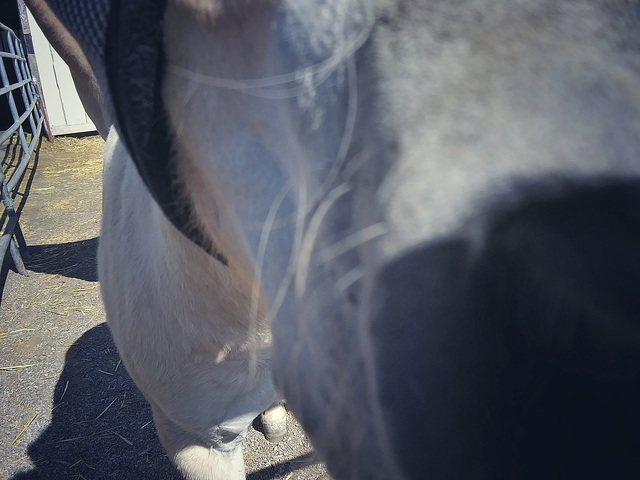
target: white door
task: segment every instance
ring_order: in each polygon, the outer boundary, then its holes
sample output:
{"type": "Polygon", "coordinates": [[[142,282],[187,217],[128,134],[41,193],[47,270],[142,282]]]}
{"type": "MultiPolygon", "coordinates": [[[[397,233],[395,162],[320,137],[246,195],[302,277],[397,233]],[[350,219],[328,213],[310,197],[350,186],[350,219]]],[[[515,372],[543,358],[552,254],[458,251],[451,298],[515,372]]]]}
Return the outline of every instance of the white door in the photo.
{"type": "Polygon", "coordinates": [[[95,126],[86,113],[77,93],[68,67],[49,43],[38,26],[30,11],[26,9],[41,83],[42,93],[52,132],[54,135],[96,131],[95,126]]]}

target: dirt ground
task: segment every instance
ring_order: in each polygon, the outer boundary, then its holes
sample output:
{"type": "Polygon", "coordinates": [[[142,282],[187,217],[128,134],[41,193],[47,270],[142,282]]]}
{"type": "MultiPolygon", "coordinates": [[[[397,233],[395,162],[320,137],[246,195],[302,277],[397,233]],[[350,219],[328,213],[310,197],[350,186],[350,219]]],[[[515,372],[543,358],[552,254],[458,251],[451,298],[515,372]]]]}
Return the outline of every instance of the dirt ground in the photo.
{"type": "MultiPolygon", "coordinates": [[[[122,365],[106,324],[96,273],[96,252],[100,225],[102,152],[104,143],[99,136],[81,138],[59,137],[51,144],[42,139],[37,155],[26,172],[15,200],[31,258],[26,263],[30,276],[25,278],[15,272],[8,254],[0,278],[0,480],[61,479],[180,479],[157,439],[149,408],[122,365]]],[[[289,416],[289,435],[279,444],[269,444],[258,430],[252,429],[244,447],[248,479],[325,480],[329,478],[324,467],[314,456],[311,446],[293,417],[289,416]]],[[[16,163],[21,153],[15,143],[0,147],[2,158],[11,165],[16,163]]]]}

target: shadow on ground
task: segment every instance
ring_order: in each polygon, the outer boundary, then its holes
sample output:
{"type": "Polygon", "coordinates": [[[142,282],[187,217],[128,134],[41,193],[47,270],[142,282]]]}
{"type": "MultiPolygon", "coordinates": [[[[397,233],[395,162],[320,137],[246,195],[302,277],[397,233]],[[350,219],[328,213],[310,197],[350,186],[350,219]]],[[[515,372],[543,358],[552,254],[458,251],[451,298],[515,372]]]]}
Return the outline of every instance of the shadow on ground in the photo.
{"type": "Polygon", "coordinates": [[[166,456],[157,438],[152,419],[150,408],[131,380],[121,363],[107,326],[103,323],[89,330],[70,347],[66,355],[64,369],[56,385],[54,393],[54,406],[50,425],[38,439],[29,446],[28,453],[37,468],[14,476],[13,480],[78,478],[131,479],[159,478],[171,480],[180,478],[166,456]]]}
{"type": "Polygon", "coordinates": [[[32,271],[41,273],[58,274],[67,277],[71,277],[93,282],[97,282],[97,257],[98,237],[89,239],[66,243],[45,245],[33,245],[28,248],[30,259],[26,266],[32,271]]]}
{"type": "MultiPolygon", "coordinates": [[[[13,373],[23,392],[14,396],[24,403],[33,397],[35,406],[38,399],[49,400],[53,392],[53,407],[47,427],[42,431],[38,422],[44,423],[44,409],[39,409],[40,415],[34,423],[42,433],[27,446],[22,443],[11,452],[18,452],[9,460],[23,466],[26,454],[34,468],[13,475],[10,480],[71,479],[84,480],[109,479],[150,479],[177,480],[181,478],[168,459],[157,437],[150,408],[122,365],[108,328],[103,322],[105,313],[99,308],[86,308],[88,318],[83,318],[84,307],[75,324],[70,316],[57,317],[57,311],[26,301],[23,309],[22,298],[30,299],[44,288],[56,292],[55,300],[64,300],[72,314],[88,300],[98,303],[98,294],[78,293],[86,285],[66,280],[71,278],[91,282],[97,281],[96,261],[98,237],[85,240],[37,245],[30,244],[25,262],[29,271],[63,277],[50,279],[47,275],[33,275],[29,282],[17,276],[9,254],[0,273],[0,302],[6,292],[13,315],[30,316],[24,320],[27,327],[54,327],[55,339],[44,337],[37,350],[39,357],[52,364],[53,375],[31,381],[28,370],[13,373]],[[59,378],[61,357],[48,357],[50,351],[57,354],[82,332],[82,336],[68,348],[59,378]]],[[[20,189],[12,195],[18,216],[23,212],[27,198],[33,193],[30,203],[31,223],[38,226],[37,236],[43,243],[57,241],[47,233],[77,228],[55,200],[67,196],[74,205],[99,183],[101,159],[88,164],[70,156],[78,156],[78,147],[72,142],[57,144],[63,149],[37,149],[33,160],[23,176],[20,189]],[[42,169],[38,175],[45,188],[32,190],[33,178],[42,154],[42,169]]],[[[289,450],[271,446],[256,432],[251,432],[251,455],[261,459],[252,469],[270,465],[247,475],[248,480],[296,479],[294,473],[318,462],[311,454],[299,454],[300,449],[294,449],[303,436],[291,437],[289,450]],[[295,456],[289,461],[274,461],[295,456]]],[[[87,220],[99,219],[100,197],[83,203],[83,215],[79,217],[84,238],[96,235],[98,226],[87,220]]],[[[20,149],[12,145],[10,151],[0,149],[0,158],[14,169],[20,149]]],[[[4,414],[9,419],[22,404],[15,402],[4,414]]],[[[0,213],[0,229],[6,222],[6,214],[0,213]]],[[[313,473],[298,478],[322,478],[313,473]]]]}
{"type": "MultiPolygon", "coordinates": [[[[42,245],[28,245],[28,261],[25,257],[25,264],[29,271],[63,276],[93,282],[98,282],[97,269],[97,255],[98,237],[89,239],[65,243],[42,245]]],[[[9,271],[17,272],[10,256],[6,255],[0,274],[0,302],[2,299],[9,271]]]]}
{"type": "MultiPolygon", "coordinates": [[[[130,480],[157,478],[165,480],[177,480],[182,479],[170,462],[158,440],[150,408],[122,365],[106,323],[102,323],[84,333],[68,350],[63,371],[56,384],[51,422],[42,435],[27,448],[35,469],[15,475],[11,480],[72,479],[107,479],[130,480]]],[[[277,463],[248,475],[246,480],[263,480],[289,478],[291,473],[318,461],[310,453],[285,462],[277,463]]]]}

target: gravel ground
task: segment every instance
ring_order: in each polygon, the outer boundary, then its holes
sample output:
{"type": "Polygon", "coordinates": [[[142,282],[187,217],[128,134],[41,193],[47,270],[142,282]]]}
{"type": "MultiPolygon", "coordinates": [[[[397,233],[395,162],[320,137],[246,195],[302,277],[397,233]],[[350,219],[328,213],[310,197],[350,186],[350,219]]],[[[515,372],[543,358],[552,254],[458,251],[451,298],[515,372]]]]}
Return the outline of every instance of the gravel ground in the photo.
{"type": "MultiPolygon", "coordinates": [[[[60,137],[52,144],[42,140],[35,160],[27,171],[15,200],[20,214],[20,223],[29,246],[28,277],[18,275],[7,260],[0,275],[0,480],[65,479],[153,479],[179,480],[179,476],[168,460],[157,438],[149,407],[131,380],[121,362],[106,324],[98,285],[95,265],[101,206],[101,177],[103,140],[98,137],[60,137]]],[[[247,479],[329,480],[326,470],[313,454],[312,447],[293,417],[289,416],[289,435],[279,444],[268,443],[259,431],[253,427],[244,445],[247,479]]],[[[19,147],[3,145],[0,154],[11,165],[20,154],[19,147]]]]}

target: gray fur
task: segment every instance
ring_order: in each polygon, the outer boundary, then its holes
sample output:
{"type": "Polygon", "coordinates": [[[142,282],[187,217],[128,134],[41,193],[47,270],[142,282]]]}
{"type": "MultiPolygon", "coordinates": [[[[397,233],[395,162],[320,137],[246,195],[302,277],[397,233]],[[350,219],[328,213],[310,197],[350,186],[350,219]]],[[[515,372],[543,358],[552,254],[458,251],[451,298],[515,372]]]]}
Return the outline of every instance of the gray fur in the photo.
{"type": "Polygon", "coordinates": [[[248,418],[272,401],[271,361],[278,385],[336,478],[494,478],[639,477],[639,417],[640,285],[640,145],[639,6],[634,1],[478,0],[295,0],[243,2],[238,8],[184,0],[169,2],[164,21],[166,68],[162,91],[173,139],[176,180],[194,217],[189,219],[229,262],[224,267],[168,224],[143,187],[114,131],[109,144],[99,268],[109,321],[128,369],[153,406],[164,445],[188,478],[232,478],[223,468],[242,474],[237,460],[227,462],[223,430],[241,435],[248,418]],[[266,314],[271,316],[274,354],[272,359],[266,314]],[[206,389],[208,382],[224,384],[226,389],[206,389]],[[205,462],[208,447],[218,460],[205,462]]]}

